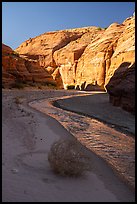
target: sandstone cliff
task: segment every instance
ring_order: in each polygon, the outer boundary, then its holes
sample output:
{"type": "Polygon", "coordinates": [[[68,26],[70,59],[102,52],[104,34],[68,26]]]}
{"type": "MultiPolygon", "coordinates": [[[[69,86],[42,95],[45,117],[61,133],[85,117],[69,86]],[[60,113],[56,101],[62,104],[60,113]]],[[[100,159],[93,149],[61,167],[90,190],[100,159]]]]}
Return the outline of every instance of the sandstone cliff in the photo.
{"type": "Polygon", "coordinates": [[[130,112],[135,113],[135,21],[134,17],[126,19],[123,23],[124,27],[124,30],[120,36],[118,40],[116,48],[114,53],[111,58],[111,63],[108,70],[106,79],[105,80],[105,84],[108,94],[109,92],[110,97],[110,101],[113,105],[117,106],[121,106],[124,109],[130,112]]]}
{"type": "Polygon", "coordinates": [[[25,56],[30,59],[36,60],[39,64],[42,67],[48,72],[59,85],[65,88],[69,85],[73,85],[79,89],[87,89],[91,90],[98,89],[104,89],[106,85],[109,81],[115,70],[119,67],[121,63],[126,62],[134,62],[135,60],[134,53],[135,55],[135,18],[134,16],[125,20],[122,24],[114,23],[110,25],[107,29],[102,29],[94,26],[82,28],[71,29],[52,32],[48,32],[34,38],[28,40],[22,43],[16,50],[21,56],[25,56]]]}
{"type": "Polygon", "coordinates": [[[17,82],[40,82],[53,84],[57,84],[56,83],[53,79],[53,78],[45,69],[41,67],[37,61],[29,59],[22,57],[16,52],[14,51],[9,47],[3,44],[2,45],[2,86],[5,87],[10,87],[14,86],[17,82]]]}
{"type": "Polygon", "coordinates": [[[135,112],[135,64],[136,63],[132,64],[128,62],[124,62],[116,69],[108,84],[106,86],[107,90],[109,94],[110,102],[115,106],[120,106],[124,109],[134,114],[135,112]]]}
{"type": "Polygon", "coordinates": [[[117,44],[115,51],[112,56],[111,58],[111,62],[109,68],[107,72],[107,77],[105,83],[105,84],[109,84],[108,83],[110,79],[113,75],[115,71],[122,63],[127,62],[133,64],[135,61],[135,19],[134,17],[130,17],[125,20],[122,25],[123,25],[123,31],[121,35],[120,35],[118,39],[117,44]]]}
{"type": "Polygon", "coordinates": [[[26,56],[27,58],[34,59],[38,61],[40,66],[47,70],[53,77],[53,79],[58,82],[56,83],[58,84],[64,88],[68,85],[72,84],[74,79],[73,75],[75,75],[74,71],[77,65],[77,61],[80,57],[84,51],[86,47],[97,34],[102,33],[102,31],[96,27],[92,26],[92,27],[79,28],[59,31],[53,32],[48,32],[43,34],[39,36],[28,40],[22,43],[16,50],[21,56],[26,56]]]}
{"type": "MultiPolygon", "coordinates": [[[[28,39],[24,42],[14,51],[6,47],[6,54],[3,50],[2,65],[3,63],[3,82],[5,83],[14,82],[16,78],[20,77],[23,80],[36,81],[41,82],[56,83],[58,87],[67,89],[68,86],[73,86],[77,89],[84,90],[106,90],[112,95],[109,84],[110,80],[115,80],[114,73],[124,62],[132,64],[127,68],[130,69],[135,61],[135,16],[131,17],[126,19],[122,24],[114,23],[110,25],[107,29],[103,29],[94,26],[88,27],[48,32],[33,38],[28,39]]],[[[124,73],[125,69],[121,72],[124,73]]]]}

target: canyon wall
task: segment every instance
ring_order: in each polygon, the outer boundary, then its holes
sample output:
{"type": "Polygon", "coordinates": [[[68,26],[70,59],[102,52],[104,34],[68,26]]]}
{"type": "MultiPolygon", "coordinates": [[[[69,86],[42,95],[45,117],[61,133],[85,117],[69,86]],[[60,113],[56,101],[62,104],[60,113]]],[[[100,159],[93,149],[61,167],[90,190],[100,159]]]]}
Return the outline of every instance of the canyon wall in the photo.
{"type": "Polygon", "coordinates": [[[39,61],[38,63],[37,60],[30,59],[23,57],[22,57],[16,52],[12,50],[9,46],[2,44],[2,87],[5,88],[13,87],[16,83],[23,82],[23,83],[30,82],[31,84],[36,82],[37,83],[52,84],[56,84],[55,80],[53,80],[53,78],[44,68],[39,65],[39,61]]]}
{"type": "MultiPolygon", "coordinates": [[[[128,69],[136,69],[133,65],[135,61],[135,15],[126,19],[122,24],[114,23],[105,29],[94,26],[49,32],[43,34],[25,41],[14,51],[4,44],[2,47],[2,63],[3,85],[4,86],[12,84],[17,79],[35,82],[42,82],[55,84],[57,87],[66,89],[70,86],[76,87],[74,89],[87,90],[106,90],[110,95],[111,101],[115,105],[114,98],[116,98],[114,95],[115,90],[113,84],[117,77],[114,77],[116,70],[120,68],[119,75],[120,78],[128,69]],[[130,63],[128,67],[126,63],[130,63]],[[125,67],[122,69],[119,67],[125,67]]],[[[127,87],[131,87],[129,84],[134,83],[132,79],[129,83],[128,79],[128,84],[123,85],[127,87]]],[[[119,89],[122,89],[123,84],[119,82],[119,89]]],[[[130,75],[134,73],[129,71],[130,75]]]]}
{"type": "Polygon", "coordinates": [[[107,29],[102,29],[98,27],[93,26],[89,27],[72,29],[65,30],[45,33],[37,37],[28,40],[22,43],[16,50],[20,55],[37,61],[41,67],[43,67],[50,74],[60,87],[66,88],[70,85],[74,85],[78,89],[87,89],[91,90],[98,89],[104,89],[106,85],[109,81],[116,69],[124,62],[129,62],[133,63],[135,60],[135,18],[134,16],[125,20],[122,24],[114,23],[110,25],[107,29]]]}

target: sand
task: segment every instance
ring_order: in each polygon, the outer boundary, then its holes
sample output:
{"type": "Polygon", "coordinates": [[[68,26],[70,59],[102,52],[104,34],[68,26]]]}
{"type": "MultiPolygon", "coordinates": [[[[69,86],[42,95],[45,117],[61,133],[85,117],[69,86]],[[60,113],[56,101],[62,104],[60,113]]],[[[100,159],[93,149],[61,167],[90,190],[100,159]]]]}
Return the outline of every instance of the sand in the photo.
{"type": "MultiPolygon", "coordinates": [[[[34,101],[31,105],[49,98],[53,100],[53,99],[67,95],[75,95],[81,93],[70,91],[43,91],[33,91],[35,90],[28,91],[18,90],[20,91],[3,90],[2,97],[2,202],[134,202],[135,200],[134,190],[131,190],[128,185],[121,180],[104,160],[86,147],[82,146],[83,150],[91,159],[91,163],[92,169],[79,178],[62,177],[54,174],[51,170],[47,158],[48,152],[53,142],[62,138],[70,138],[75,139],[72,133],[59,123],[61,122],[46,114],[31,107],[27,103],[34,101]]],[[[49,111],[51,107],[49,103],[49,111]]],[[[51,115],[56,113],[50,113],[51,115]]]]}
{"type": "Polygon", "coordinates": [[[62,100],[61,99],[57,101],[56,105],[67,110],[69,110],[80,113],[84,113],[83,114],[96,119],[110,125],[113,124],[113,128],[114,127],[120,131],[123,132],[128,133],[132,135],[135,135],[135,116],[126,111],[125,111],[119,107],[114,106],[110,103],[109,102],[109,95],[105,92],[94,92],[91,94],[86,96],[86,100],[84,96],[75,97],[62,100]]]}

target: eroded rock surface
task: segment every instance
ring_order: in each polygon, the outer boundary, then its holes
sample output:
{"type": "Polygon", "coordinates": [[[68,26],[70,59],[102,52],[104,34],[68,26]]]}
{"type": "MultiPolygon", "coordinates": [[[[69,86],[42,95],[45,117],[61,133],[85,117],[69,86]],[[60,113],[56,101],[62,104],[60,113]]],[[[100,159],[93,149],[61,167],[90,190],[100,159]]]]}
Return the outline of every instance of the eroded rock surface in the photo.
{"type": "Polygon", "coordinates": [[[41,67],[37,61],[20,56],[17,52],[14,51],[9,47],[3,44],[2,47],[2,83],[3,87],[11,87],[20,82],[29,82],[33,83],[37,82],[44,83],[56,84],[55,80],[53,80],[53,77],[42,67],[41,67]]]}
{"type": "Polygon", "coordinates": [[[115,23],[110,25],[107,29],[103,29],[93,26],[89,27],[72,29],[50,32],[45,33],[41,35],[23,42],[16,50],[19,54],[38,61],[40,66],[44,67],[48,71],[50,75],[54,76],[54,79],[58,81],[62,81],[62,84],[65,89],[69,85],[75,85],[75,88],[92,90],[97,89],[104,89],[104,88],[114,73],[115,70],[119,67],[121,63],[126,62],[134,62],[135,60],[134,53],[135,55],[135,16],[128,18],[121,24],[115,23]],[[60,76],[61,80],[58,80],[60,76]]]}
{"type": "Polygon", "coordinates": [[[131,63],[125,63],[127,62],[123,63],[122,63],[118,69],[115,72],[113,76],[110,80],[106,87],[108,91],[110,100],[111,103],[116,106],[120,106],[127,111],[128,111],[134,114],[135,112],[135,63],[132,65],[129,64],[131,63]]]}
{"type": "MultiPolygon", "coordinates": [[[[106,29],[93,26],[89,27],[80,28],[48,32],[33,38],[28,39],[24,42],[14,51],[4,45],[3,49],[4,49],[2,61],[3,61],[3,83],[10,83],[14,82],[16,78],[20,77],[22,80],[26,80],[56,84],[60,88],[64,88],[66,89],[70,86],[82,90],[106,90],[112,93],[110,99],[112,102],[116,89],[110,91],[114,86],[108,85],[112,77],[115,81],[114,73],[120,66],[124,66],[124,63],[131,63],[131,65],[135,62],[135,16],[127,18],[122,24],[113,23],[106,29]]],[[[131,83],[129,80],[127,85],[125,82],[123,89],[128,89],[128,86],[133,87],[134,79],[131,83]]],[[[121,73],[122,75],[126,72],[126,67],[121,73]]],[[[125,97],[125,101],[129,102],[129,97],[125,97]]],[[[131,70],[130,74],[135,75],[131,70]]],[[[129,66],[128,69],[129,69],[133,66],[129,66]]]]}

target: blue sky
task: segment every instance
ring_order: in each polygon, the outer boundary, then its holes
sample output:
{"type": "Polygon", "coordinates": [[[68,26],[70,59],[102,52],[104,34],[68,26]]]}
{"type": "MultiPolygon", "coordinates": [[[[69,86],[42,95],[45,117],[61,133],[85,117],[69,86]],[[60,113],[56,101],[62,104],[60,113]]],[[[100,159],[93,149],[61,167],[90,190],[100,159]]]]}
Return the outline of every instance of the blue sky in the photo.
{"type": "Polygon", "coordinates": [[[49,31],[61,30],[65,29],[82,27],[89,26],[95,26],[104,28],[115,22],[121,23],[127,18],[131,16],[135,10],[135,2],[2,2],[2,42],[9,46],[13,49],[17,48],[20,44],[31,37],[32,38],[49,31]]]}

